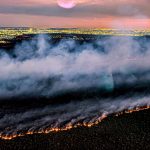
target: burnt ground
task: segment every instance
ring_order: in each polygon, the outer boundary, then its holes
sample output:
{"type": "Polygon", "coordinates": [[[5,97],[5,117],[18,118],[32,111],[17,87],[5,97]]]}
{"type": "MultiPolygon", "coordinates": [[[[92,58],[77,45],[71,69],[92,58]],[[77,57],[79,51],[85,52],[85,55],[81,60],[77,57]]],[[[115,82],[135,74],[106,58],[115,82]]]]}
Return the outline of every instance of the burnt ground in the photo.
{"type": "Polygon", "coordinates": [[[23,137],[19,137],[12,140],[0,140],[0,150],[56,150],[67,150],[74,149],[81,150],[79,149],[85,150],[83,149],[96,150],[114,150],[112,149],[119,150],[149,150],[150,148],[150,109],[148,110],[144,110],[139,112],[135,112],[131,114],[125,114],[118,117],[112,116],[109,117],[104,120],[98,125],[94,126],[90,128],[82,127],[74,129],[67,131],[57,132],[59,133],[42,134],[28,135],[23,137]]]}

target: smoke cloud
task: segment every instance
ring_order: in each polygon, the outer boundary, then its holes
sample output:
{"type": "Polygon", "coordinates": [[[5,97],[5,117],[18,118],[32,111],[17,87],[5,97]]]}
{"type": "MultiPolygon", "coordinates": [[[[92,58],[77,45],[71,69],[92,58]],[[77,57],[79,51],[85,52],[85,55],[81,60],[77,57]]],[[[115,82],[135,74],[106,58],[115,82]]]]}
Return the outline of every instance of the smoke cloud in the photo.
{"type": "MultiPolygon", "coordinates": [[[[42,130],[47,128],[62,127],[70,123],[72,124],[94,122],[101,116],[104,114],[109,114],[121,111],[125,109],[130,109],[139,106],[150,105],[149,94],[149,90],[150,74],[150,61],[149,63],[150,56],[149,41],[144,37],[137,38],[129,37],[104,37],[93,42],[85,42],[81,43],[73,40],[66,39],[56,43],[47,35],[39,35],[39,36],[30,41],[25,41],[20,44],[16,45],[12,51],[0,50],[0,101],[7,101],[8,104],[16,98],[33,97],[45,97],[50,99],[55,96],[60,95],[66,92],[70,93],[73,92],[79,92],[83,90],[87,94],[83,101],[79,98],[75,101],[70,98],[70,101],[62,104],[49,105],[25,110],[11,110],[11,108],[5,109],[1,107],[0,110],[0,128],[1,134],[15,134],[13,133],[29,130],[33,131],[36,130],[42,130]],[[127,93],[123,95],[113,96],[114,93],[121,88],[131,89],[132,94],[127,93]],[[94,98],[88,98],[88,94],[91,89],[96,89],[99,94],[93,96],[94,98]],[[110,96],[106,97],[101,96],[101,92],[105,92],[110,96]],[[135,89],[141,89],[144,88],[144,92],[138,91],[135,89]],[[3,112],[4,109],[6,113],[3,112]]],[[[24,101],[25,99],[19,100],[24,101]]]]}

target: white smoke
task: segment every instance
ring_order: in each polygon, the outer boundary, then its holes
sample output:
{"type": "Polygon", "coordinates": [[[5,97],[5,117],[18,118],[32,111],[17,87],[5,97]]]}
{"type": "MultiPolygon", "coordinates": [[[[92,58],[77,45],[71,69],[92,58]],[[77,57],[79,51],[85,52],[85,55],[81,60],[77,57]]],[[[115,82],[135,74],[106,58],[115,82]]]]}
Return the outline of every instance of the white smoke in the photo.
{"type": "MultiPolygon", "coordinates": [[[[51,40],[46,36],[39,36],[38,40],[34,40],[17,45],[15,49],[8,53],[4,50],[0,50],[0,98],[11,98],[14,96],[21,96],[32,95],[49,97],[57,93],[64,91],[92,87],[97,87],[101,89],[112,90],[114,89],[114,82],[113,73],[118,72],[124,75],[130,75],[128,82],[130,84],[137,82],[150,81],[150,77],[149,74],[144,74],[139,79],[135,74],[145,70],[150,71],[150,44],[144,41],[142,45],[144,49],[141,47],[141,43],[137,40],[131,37],[116,37],[104,38],[104,40],[98,40],[92,43],[88,43],[79,44],[72,40],[63,40],[57,44],[53,44],[51,40]]],[[[31,109],[24,112],[18,112],[11,114],[7,113],[0,118],[0,127],[3,133],[11,134],[23,130],[33,130],[50,127],[63,126],[70,122],[73,124],[80,122],[85,122],[94,121],[104,113],[109,114],[138,106],[150,105],[149,96],[142,96],[140,97],[136,96],[132,97],[128,96],[128,98],[121,97],[112,99],[110,98],[103,99],[98,98],[92,99],[86,99],[83,101],[71,102],[67,104],[64,104],[31,109]]]]}
{"type": "Polygon", "coordinates": [[[106,115],[119,112],[125,110],[129,110],[134,108],[138,106],[143,106],[150,105],[150,101],[149,99],[150,97],[144,97],[144,96],[139,98],[138,97],[123,99],[121,99],[123,98],[111,100],[113,99],[105,99],[104,101],[96,100],[88,100],[75,102],[71,102],[67,104],[64,104],[56,106],[48,106],[40,108],[29,110],[24,112],[9,114],[5,114],[0,120],[0,126],[1,130],[1,134],[13,135],[21,132],[32,131],[32,132],[37,131],[49,129],[59,127],[57,128],[62,128],[66,126],[71,123],[72,125],[76,125],[79,123],[94,123],[100,117],[105,114],[106,115]]]}
{"type": "Polygon", "coordinates": [[[92,86],[98,86],[100,87],[106,83],[109,85],[113,86],[113,82],[112,75],[113,72],[123,72],[123,73],[139,71],[145,69],[149,69],[150,61],[149,63],[150,56],[149,49],[149,45],[147,46],[145,52],[141,51],[141,48],[138,42],[131,37],[123,37],[125,38],[113,37],[109,38],[104,41],[99,40],[95,43],[98,45],[98,48],[94,48],[93,44],[86,44],[80,45],[71,40],[67,41],[61,41],[58,45],[52,46],[54,45],[47,42],[47,37],[43,36],[39,36],[37,41],[25,42],[18,46],[13,50],[12,54],[8,54],[1,50],[0,69],[0,97],[4,98],[14,96],[32,93],[41,93],[41,95],[46,94],[46,96],[49,96],[56,92],[67,89],[75,89],[81,86],[89,87],[92,86]],[[42,80],[50,79],[54,80],[53,77],[57,77],[56,81],[51,85],[47,86],[47,92],[41,90],[46,85],[38,85],[38,82],[42,80]],[[99,46],[104,46],[105,52],[98,50],[99,46]],[[69,51],[74,48],[74,53],[69,51]],[[81,80],[80,76],[85,76],[81,80]],[[109,79],[110,83],[106,82],[109,79]]]}

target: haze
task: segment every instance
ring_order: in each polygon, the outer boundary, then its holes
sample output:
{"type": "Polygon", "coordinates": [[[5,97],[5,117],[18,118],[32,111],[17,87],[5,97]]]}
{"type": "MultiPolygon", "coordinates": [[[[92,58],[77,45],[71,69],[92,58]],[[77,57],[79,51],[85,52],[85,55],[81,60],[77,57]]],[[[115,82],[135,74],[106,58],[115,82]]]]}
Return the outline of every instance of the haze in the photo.
{"type": "Polygon", "coordinates": [[[0,26],[5,27],[37,27],[46,28],[44,27],[52,28],[50,27],[57,28],[124,28],[122,29],[131,28],[137,28],[148,29],[150,26],[150,18],[149,1],[147,0],[108,0],[78,0],[75,8],[69,9],[64,9],[58,6],[57,0],[15,0],[0,0],[0,18],[1,22],[0,26]]]}

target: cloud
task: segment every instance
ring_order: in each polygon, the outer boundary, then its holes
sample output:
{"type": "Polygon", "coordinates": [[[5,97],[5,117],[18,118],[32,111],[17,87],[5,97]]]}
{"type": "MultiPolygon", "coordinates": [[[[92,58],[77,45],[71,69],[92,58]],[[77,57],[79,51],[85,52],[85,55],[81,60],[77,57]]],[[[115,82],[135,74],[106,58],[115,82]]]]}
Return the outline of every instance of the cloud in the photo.
{"type": "Polygon", "coordinates": [[[149,6],[147,0],[139,0],[138,2],[134,0],[133,1],[125,0],[120,1],[104,0],[92,0],[94,1],[86,0],[79,0],[77,6],[72,9],[68,10],[59,7],[56,1],[27,0],[19,1],[18,0],[14,1],[7,0],[1,2],[0,8],[1,26],[19,26],[42,27],[83,27],[98,28],[102,27],[106,28],[110,28],[116,24],[125,28],[140,28],[148,28],[150,23],[149,19],[150,15],[149,6]],[[13,17],[13,21],[11,21],[13,17]],[[41,20],[41,22],[38,21],[41,20]]]}
{"type": "Polygon", "coordinates": [[[127,4],[123,5],[119,3],[119,4],[106,5],[88,4],[83,4],[76,7],[70,10],[66,10],[62,8],[60,8],[56,5],[44,6],[46,5],[36,6],[2,6],[1,4],[0,9],[0,13],[7,14],[20,14],[46,16],[65,17],[74,17],[78,18],[83,17],[98,17],[98,18],[106,16],[121,17],[130,17],[139,16],[139,19],[141,15],[150,17],[149,7],[148,9],[146,2],[144,5],[140,6],[139,3],[132,5],[134,4],[127,4]]]}

